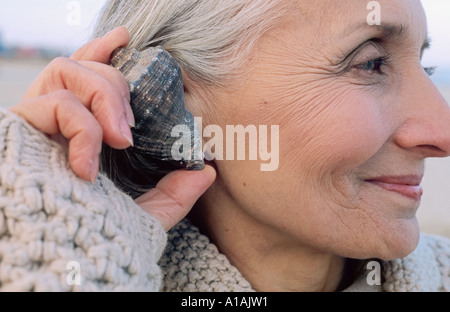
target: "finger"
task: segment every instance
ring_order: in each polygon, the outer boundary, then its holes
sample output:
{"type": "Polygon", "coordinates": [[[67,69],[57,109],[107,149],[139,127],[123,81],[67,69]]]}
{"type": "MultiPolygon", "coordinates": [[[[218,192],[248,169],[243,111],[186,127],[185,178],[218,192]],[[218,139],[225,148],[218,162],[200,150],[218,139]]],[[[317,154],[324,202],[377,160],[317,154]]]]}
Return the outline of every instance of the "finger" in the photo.
{"type": "Polygon", "coordinates": [[[104,131],[104,139],[105,143],[116,149],[123,149],[128,147],[133,144],[132,134],[128,122],[123,96],[119,90],[105,78],[99,74],[87,68],[76,62],[66,58],[57,58],[50,63],[35,84],[34,83],[25,97],[26,99],[57,91],[57,90],[66,89],[75,94],[80,101],[86,108],[92,112],[104,131]]]}
{"type": "Polygon", "coordinates": [[[81,61],[80,64],[84,67],[88,68],[102,76],[106,79],[113,85],[115,89],[119,90],[123,98],[123,103],[126,113],[128,123],[130,127],[135,127],[135,120],[133,112],[130,103],[130,93],[128,84],[125,78],[121,72],[113,67],[108,65],[102,64],[97,62],[81,61]]]}
{"type": "Polygon", "coordinates": [[[81,61],[88,61],[99,62],[105,64],[109,64],[113,51],[120,47],[126,47],[130,40],[130,35],[125,27],[121,26],[121,27],[116,28],[102,37],[94,40],[88,43],[82,47],[73,54],[71,58],[72,60],[81,61]]]}
{"type": "Polygon", "coordinates": [[[61,133],[65,138],[69,140],[69,162],[73,171],[81,178],[87,181],[94,181],[98,173],[98,161],[101,150],[103,133],[100,126],[94,117],[79,101],[76,96],[66,90],[60,90],[55,92],[21,102],[22,103],[9,109],[23,118],[29,123],[36,128],[47,134],[52,135],[61,133]],[[39,106],[39,110],[34,109],[39,106]]]}
{"type": "Polygon", "coordinates": [[[183,219],[189,212],[197,201],[206,191],[212,184],[215,180],[216,174],[215,170],[211,166],[206,166],[204,170],[200,171],[191,171],[181,170],[173,172],[166,176],[157,186],[157,187],[136,200],[136,203],[140,205],[145,211],[157,219],[164,227],[168,231],[183,219]]]}

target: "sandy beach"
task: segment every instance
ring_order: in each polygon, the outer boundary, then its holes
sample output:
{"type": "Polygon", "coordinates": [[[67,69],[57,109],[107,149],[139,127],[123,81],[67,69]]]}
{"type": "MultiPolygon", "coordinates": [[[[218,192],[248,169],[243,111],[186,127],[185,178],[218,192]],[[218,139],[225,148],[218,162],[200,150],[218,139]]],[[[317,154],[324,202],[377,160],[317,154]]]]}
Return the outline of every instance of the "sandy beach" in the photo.
{"type": "MultiPolygon", "coordinates": [[[[432,159],[427,161],[426,166],[427,168],[425,177],[423,182],[424,192],[421,208],[418,213],[419,220],[421,225],[422,231],[427,233],[443,235],[450,237],[450,158],[444,159],[432,159]]],[[[7,107],[13,105],[19,101],[33,81],[47,64],[47,62],[41,61],[22,61],[0,60],[0,107],[7,107]]],[[[450,103],[450,87],[439,88],[446,99],[450,103]]]]}
{"type": "Polygon", "coordinates": [[[0,59],[0,107],[7,107],[13,105],[19,101],[34,80],[49,62],[39,60],[33,61],[21,61],[0,59]]]}

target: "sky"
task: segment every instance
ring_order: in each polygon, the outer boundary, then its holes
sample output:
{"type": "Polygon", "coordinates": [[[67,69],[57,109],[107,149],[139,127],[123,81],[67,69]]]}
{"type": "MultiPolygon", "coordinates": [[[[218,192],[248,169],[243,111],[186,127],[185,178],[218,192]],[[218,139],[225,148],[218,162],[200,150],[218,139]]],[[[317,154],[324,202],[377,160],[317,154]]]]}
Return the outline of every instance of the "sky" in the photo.
{"type": "Polygon", "coordinates": [[[63,0],[0,0],[0,31],[3,35],[3,41],[11,45],[36,46],[54,48],[60,49],[66,52],[74,50],[82,45],[90,38],[91,30],[98,15],[105,1],[103,0],[79,0],[75,1],[63,0]],[[76,13],[78,9],[80,20],[76,20],[76,13]],[[73,3],[78,3],[78,8],[73,7],[73,3]]]}
{"type": "MultiPolygon", "coordinates": [[[[11,45],[39,46],[44,47],[55,47],[66,53],[75,50],[86,42],[90,37],[92,27],[105,0],[0,0],[0,31],[3,35],[3,41],[11,45]],[[79,9],[80,20],[74,19],[74,13],[79,9]],[[78,4],[78,8],[73,6],[73,3],[78,4]]],[[[450,68],[450,11],[450,0],[421,0],[428,16],[429,26],[429,34],[432,39],[432,47],[424,56],[423,65],[450,68]]]]}

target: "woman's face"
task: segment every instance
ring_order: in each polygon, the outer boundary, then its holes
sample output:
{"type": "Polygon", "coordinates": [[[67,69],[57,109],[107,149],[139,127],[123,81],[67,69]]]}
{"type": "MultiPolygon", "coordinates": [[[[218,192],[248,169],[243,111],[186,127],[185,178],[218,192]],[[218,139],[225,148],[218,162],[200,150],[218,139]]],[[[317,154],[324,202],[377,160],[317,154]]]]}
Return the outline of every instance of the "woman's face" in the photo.
{"type": "Polygon", "coordinates": [[[259,161],[214,161],[218,171],[218,180],[205,196],[204,202],[213,209],[224,209],[222,215],[234,217],[234,227],[246,226],[249,232],[260,233],[252,238],[265,243],[282,239],[345,257],[391,259],[408,255],[418,244],[419,228],[416,216],[422,190],[419,185],[424,173],[424,158],[447,156],[450,150],[450,110],[421,65],[421,56],[427,45],[426,17],[419,0],[381,0],[381,25],[368,25],[367,18],[374,9],[367,9],[368,1],[353,0],[327,1],[299,0],[291,15],[262,39],[248,68],[248,73],[223,90],[211,90],[210,101],[203,107],[190,109],[197,115],[202,115],[204,125],[214,124],[226,129],[226,125],[279,125],[279,169],[272,172],[262,172],[259,161]]]}

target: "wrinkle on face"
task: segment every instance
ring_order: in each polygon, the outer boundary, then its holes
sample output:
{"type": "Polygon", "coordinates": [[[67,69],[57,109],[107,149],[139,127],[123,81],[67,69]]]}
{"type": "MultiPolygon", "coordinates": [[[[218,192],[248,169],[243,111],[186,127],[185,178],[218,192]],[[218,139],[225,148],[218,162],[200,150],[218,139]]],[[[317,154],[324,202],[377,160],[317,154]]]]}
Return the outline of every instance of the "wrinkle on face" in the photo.
{"type": "MultiPolygon", "coordinates": [[[[343,74],[338,59],[369,39],[381,37],[380,29],[373,28],[351,29],[352,25],[364,23],[367,15],[366,3],[359,0],[319,1],[299,0],[297,5],[311,7],[290,17],[283,25],[269,33],[260,41],[247,73],[227,89],[210,98],[213,124],[280,125],[280,169],[270,174],[258,172],[250,162],[219,162],[219,177],[224,196],[216,201],[212,191],[207,195],[214,205],[228,202],[229,206],[220,208],[220,213],[231,214],[230,206],[240,213],[232,220],[251,226],[257,238],[260,228],[267,240],[260,241],[264,246],[273,236],[279,239],[274,245],[287,238],[292,239],[281,246],[279,254],[291,244],[308,242],[309,246],[343,255],[364,256],[397,256],[412,246],[414,222],[408,214],[414,214],[414,208],[399,197],[377,189],[364,180],[394,172],[406,174],[420,167],[417,157],[393,143],[395,132],[401,126],[408,105],[398,93],[405,91],[399,86],[407,83],[405,63],[416,71],[419,61],[416,56],[421,47],[408,37],[422,36],[424,31],[410,28],[413,33],[393,44],[385,43],[395,57],[389,74],[370,80],[360,72],[343,74]],[[348,28],[350,37],[342,39],[340,35],[348,28]],[[252,221],[245,224],[244,217],[252,221]],[[247,187],[241,187],[244,179],[247,187]]],[[[386,21],[410,24],[409,18],[403,21],[401,8],[407,9],[418,1],[385,1],[381,3],[386,21]]],[[[220,222],[226,222],[227,218],[220,218],[220,222]]]]}

